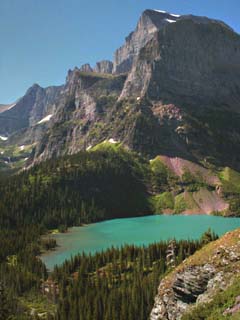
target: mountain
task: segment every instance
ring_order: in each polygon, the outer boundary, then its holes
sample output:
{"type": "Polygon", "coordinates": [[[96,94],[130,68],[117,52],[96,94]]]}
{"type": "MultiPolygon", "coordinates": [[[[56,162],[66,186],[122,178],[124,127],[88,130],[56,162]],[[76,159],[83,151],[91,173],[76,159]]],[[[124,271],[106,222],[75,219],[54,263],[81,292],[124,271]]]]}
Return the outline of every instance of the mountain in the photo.
{"type": "Polygon", "coordinates": [[[57,87],[53,87],[43,88],[36,84],[35,84],[30,88],[28,89],[25,95],[21,98],[14,104],[1,108],[0,127],[0,135],[8,136],[17,131],[26,128],[31,127],[35,125],[45,117],[55,111],[56,107],[55,103],[57,99],[61,92],[61,86],[57,87]]]}
{"type": "Polygon", "coordinates": [[[139,55],[140,51],[150,40],[154,38],[155,34],[160,30],[164,30],[169,24],[172,24],[180,20],[187,20],[189,19],[198,23],[207,24],[212,23],[216,23],[225,27],[231,30],[227,25],[220,21],[203,17],[199,17],[191,15],[186,15],[182,16],[165,12],[166,11],[154,10],[145,10],[142,15],[140,19],[134,32],[130,33],[125,42],[123,46],[116,50],[114,57],[114,62],[113,73],[120,73],[129,72],[131,69],[135,58],[139,55]]]}
{"type": "Polygon", "coordinates": [[[1,113],[0,122],[1,127],[0,136],[8,136],[8,140],[0,143],[1,159],[4,168],[10,164],[13,168],[28,167],[46,160],[93,149],[105,142],[121,144],[124,149],[137,152],[140,156],[149,160],[160,159],[161,165],[167,166],[170,171],[178,180],[177,187],[172,185],[165,190],[151,190],[151,183],[148,191],[159,203],[159,192],[171,191],[171,200],[168,208],[165,204],[163,208],[176,212],[175,204],[179,202],[179,193],[181,200],[181,212],[202,212],[227,211],[230,203],[230,212],[238,214],[238,188],[240,161],[240,36],[224,23],[217,20],[189,15],[178,15],[156,10],[145,10],[142,15],[135,30],[127,37],[124,45],[116,51],[113,63],[106,60],[98,62],[94,68],[87,63],[68,72],[64,86],[44,88],[35,85],[27,91],[24,97],[18,100],[14,107],[1,113]],[[207,171],[215,182],[206,181],[207,171]],[[233,181],[229,181],[227,171],[233,177],[233,181]],[[189,183],[198,187],[188,188],[189,183]],[[201,204],[202,197],[205,201],[201,204]]]}
{"type": "Polygon", "coordinates": [[[240,90],[239,71],[240,37],[224,24],[211,19],[189,16],[183,16],[176,21],[168,24],[156,33],[154,37],[140,52],[129,74],[119,100],[130,99],[142,99],[147,97],[149,101],[142,106],[153,116],[152,125],[156,128],[151,137],[153,143],[150,152],[154,153],[158,152],[171,155],[178,155],[182,157],[193,157],[197,159],[205,159],[211,157],[218,163],[227,163],[238,167],[239,141],[239,130],[240,90]]]}
{"type": "Polygon", "coordinates": [[[113,73],[97,73],[86,67],[69,71],[63,94],[57,105],[57,109],[50,128],[36,148],[35,160],[43,159],[68,153],[74,153],[96,144],[106,139],[114,139],[150,158],[162,154],[172,157],[176,156],[197,162],[201,161],[210,162],[218,166],[227,165],[239,170],[240,122],[240,63],[240,37],[232,29],[221,22],[203,17],[187,16],[178,16],[151,10],[146,10],[141,17],[135,31],[128,37],[124,46],[120,48],[117,54],[119,63],[115,61],[113,67],[113,73]],[[117,68],[125,64],[130,66],[122,74],[118,74],[117,68]]]}
{"type": "Polygon", "coordinates": [[[125,75],[98,74],[93,72],[89,73],[79,71],[77,68],[72,71],[69,71],[66,83],[64,89],[64,94],[58,105],[58,109],[52,120],[52,125],[46,133],[36,148],[35,155],[35,161],[44,160],[48,158],[65,154],[72,154],[85,149],[107,139],[111,132],[108,127],[112,122],[111,117],[118,98],[121,93],[126,77],[125,75]]]}

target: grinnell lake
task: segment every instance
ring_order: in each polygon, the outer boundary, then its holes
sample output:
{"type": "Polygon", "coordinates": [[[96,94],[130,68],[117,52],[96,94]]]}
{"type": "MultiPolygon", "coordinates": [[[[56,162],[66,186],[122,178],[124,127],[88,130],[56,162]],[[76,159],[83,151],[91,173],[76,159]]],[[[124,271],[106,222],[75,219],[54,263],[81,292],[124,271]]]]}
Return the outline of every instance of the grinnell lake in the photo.
{"type": "Polygon", "coordinates": [[[66,260],[79,253],[94,253],[108,248],[112,246],[119,247],[125,244],[133,244],[139,246],[146,245],[163,240],[167,240],[175,238],[176,240],[185,239],[199,239],[204,232],[209,228],[220,236],[228,231],[233,230],[240,227],[240,218],[225,218],[216,216],[200,215],[156,215],[133,218],[117,219],[96,223],[81,227],[71,227],[67,233],[53,235],[57,242],[57,246],[56,250],[50,251],[40,257],[50,271],[56,265],[60,265],[66,260]]]}

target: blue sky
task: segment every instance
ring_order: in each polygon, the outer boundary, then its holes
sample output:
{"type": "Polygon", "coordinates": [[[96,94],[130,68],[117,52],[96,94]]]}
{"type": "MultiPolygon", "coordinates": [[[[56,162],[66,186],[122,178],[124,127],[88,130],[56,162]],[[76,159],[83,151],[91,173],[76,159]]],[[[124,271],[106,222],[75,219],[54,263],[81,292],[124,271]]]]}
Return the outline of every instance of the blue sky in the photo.
{"type": "Polygon", "coordinates": [[[55,85],[64,83],[67,70],[88,62],[94,65],[96,61],[103,59],[112,59],[113,53],[124,41],[125,36],[134,29],[141,12],[147,9],[160,9],[174,13],[203,15],[223,20],[240,33],[240,0],[101,0],[0,0],[0,103],[9,103],[14,101],[25,93],[26,89],[34,83],[38,83],[42,86],[55,85]]]}

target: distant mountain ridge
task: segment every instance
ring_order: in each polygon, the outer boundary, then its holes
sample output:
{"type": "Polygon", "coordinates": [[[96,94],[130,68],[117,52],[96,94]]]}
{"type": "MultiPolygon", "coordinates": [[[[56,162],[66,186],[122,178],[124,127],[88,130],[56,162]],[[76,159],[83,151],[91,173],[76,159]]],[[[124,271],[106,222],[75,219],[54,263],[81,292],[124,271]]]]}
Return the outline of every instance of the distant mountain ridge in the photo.
{"type": "Polygon", "coordinates": [[[21,98],[14,104],[8,106],[2,109],[0,120],[0,134],[8,136],[15,132],[24,128],[31,127],[35,125],[43,118],[48,114],[54,112],[56,108],[55,102],[57,98],[61,92],[62,86],[54,86],[46,88],[41,88],[38,84],[34,84],[31,88],[28,89],[25,95],[21,98]]]}
{"type": "Polygon", "coordinates": [[[4,112],[11,109],[11,108],[15,106],[15,103],[11,103],[13,104],[0,104],[0,113],[4,112]]]}
{"type": "Polygon", "coordinates": [[[91,147],[105,140],[113,139],[151,159],[159,154],[171,157],[178,157],[197,162],[209,162],[219,166],[230,166],[236,169],[240,169],[240,52],[240,36],[223,22],[205,17],[172,14],[158,10],[145,10],[142,15],[135,30],[127,37],[124,45],[116,51],[114,61],[100,61],[94,69],[88,64],[73,70],[69,70],[65,85],[43,89],[35,84],[18,102],[13,109],[2,112],[0,122],[0,134],[10,136],[14,132],[14,142],[23,141],[30,131],[35,148],[31,159],[36,162],[66,154],[72,154],[91,147]],[[45,130],[39,130],[39,126],[45,126],[45,130]],[[15,135],[21,129],[21,135],[15,135]]]}

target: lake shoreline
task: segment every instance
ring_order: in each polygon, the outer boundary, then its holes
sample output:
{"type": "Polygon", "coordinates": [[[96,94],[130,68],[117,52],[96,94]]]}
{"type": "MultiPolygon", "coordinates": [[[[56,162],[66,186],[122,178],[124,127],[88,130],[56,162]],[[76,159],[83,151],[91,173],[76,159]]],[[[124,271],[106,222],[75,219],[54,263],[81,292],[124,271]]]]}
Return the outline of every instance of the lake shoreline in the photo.
{"type": "Polygon", "coordinates": [[[195,215],[175,215],[164,214],[160,215],[156,215],[128,218],[112,219],[86,225],[83,227],[73,227],[69,228],[67,233],[63,234],[56,234],[52,236],[57,242],[57,247],[44,253],[40,257],[50,271],[55,264],[59,264],[75,255],[85,252],[93,254],[99,251],[105,250],[111,246],[118,247],[126,244],[139,246],[161,241],[166,241],[174,238],[178,240],[198,239],[209,227],[220,236],[226,232],[240,227],[240,218],[226,218],[214,216],[197,214],[195,215]]]}

